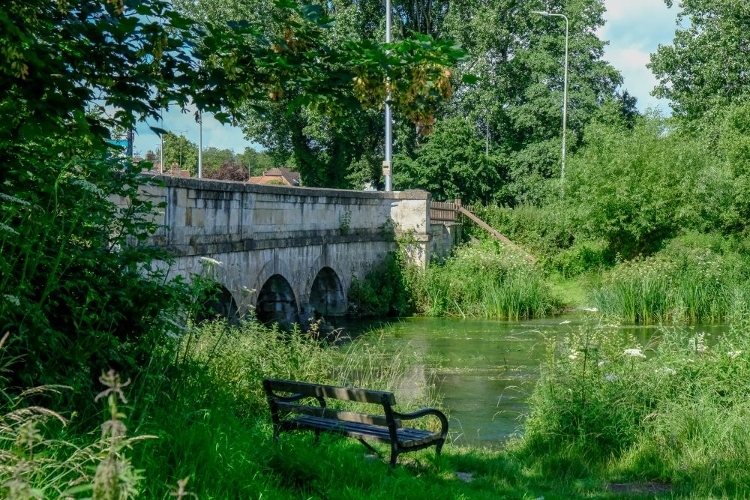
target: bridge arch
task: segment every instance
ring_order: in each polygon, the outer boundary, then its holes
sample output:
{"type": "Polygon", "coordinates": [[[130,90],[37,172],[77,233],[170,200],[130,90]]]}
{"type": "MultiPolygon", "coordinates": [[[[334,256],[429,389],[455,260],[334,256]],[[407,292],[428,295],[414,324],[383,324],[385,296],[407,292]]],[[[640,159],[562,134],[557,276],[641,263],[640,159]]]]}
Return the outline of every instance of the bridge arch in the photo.
{"type": "Polygon", "coordinates": [[[214,287],[206,292],[198,305],[199,309],[196,316],[196,321],[199,323],[219,317],[227,318],[230,322],[235,322],[239,320],[240,312],[236,301],[231,292],[223,285],[217,282],[214,287]]]}
{"type": "Polygon", "coordinates": [[[298,318],[298,307],[296,297],[293,288],[287,279],[280,274],[274,274],[264,283],[258,292],[256,311],[257,319],[264,323],[270,323],[277,322],[283,327],[291,326],[298,318]]]}
{"type": "Polygon", "coordinates": [[[316,312],[324,316],[341,316],[345,315],[347,308],[347,303],[344,289],[341,280],[335,270],[327,266],[321,269],[315,277],[312,283],[309,294],[309,303],[316,312]]]}

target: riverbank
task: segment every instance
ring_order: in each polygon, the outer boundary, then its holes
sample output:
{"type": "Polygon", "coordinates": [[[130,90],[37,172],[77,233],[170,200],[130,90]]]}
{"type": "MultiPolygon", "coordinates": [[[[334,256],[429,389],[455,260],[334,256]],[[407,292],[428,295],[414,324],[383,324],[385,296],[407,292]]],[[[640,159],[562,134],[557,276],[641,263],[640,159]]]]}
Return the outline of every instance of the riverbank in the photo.
{"type": "MultiPolygon", "coordinates": [[[[512,439],[501,450],[448,443],[440,460],[431,449],[401,456],[397,469],[389,474],[387,461],[372,455],[355,440],[325,437],[317,447],[311,434],[284,434],[278,443],[274,442],[267,407],[260,383],[263,377],[279,377],[393,390],[405,372],[421,363],[421,354],[412,348],[393,352],[384,347],[380,336],[366,334],[343,346],[326,345],[309,335],[279,332],[250,322],[234,327],[218,322],[191,330],[179,345],[171,364],[161,369],[151,366],[130,383],[112,376],[103,377],[104,435],[91,423],[74,419],[63,429],[52,413],[40,410],[4,416],[0,442],[5,457],[0,472],[0,485],[11,498],[30,498],[21,493],[39,489],[46,498],[92,496],[102,498],[166,498],[227,499],[231,498],[424,499],[634,498],[639,496],[679,498],[740,497],[750,494],[750,467],[746,467],[747,444],[745,375],[750,372],[750,347],[739,334],[711,348],[694,335],[692,340],[677,335],[652,350],[627,336],[618,341],[596,324],[585,325],[558,346],[552,344],[543,364],[543,379],[534,392],[526,435],[512,439]],[[125,493],[107,497],[103,492],[125,493]]],[[[418,391],[396,391],[400,412],[426,406],[444,407],[427,384],[418,391]]]]}

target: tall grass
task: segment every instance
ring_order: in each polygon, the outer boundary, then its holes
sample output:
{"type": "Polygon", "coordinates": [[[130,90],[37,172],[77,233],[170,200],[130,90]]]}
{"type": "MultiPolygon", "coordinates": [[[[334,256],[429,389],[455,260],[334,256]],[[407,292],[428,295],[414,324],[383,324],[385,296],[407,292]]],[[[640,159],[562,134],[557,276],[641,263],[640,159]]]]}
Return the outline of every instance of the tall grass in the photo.
{"type": "Polygon", "coordinates": [[[561,341],[550,339],[547,359],[543,366],[541,379],[531,401],[531,411],[522,445],[527,457],[585,463],[591,467],[606,466],[612,476],[627,480],[650,480],[675,484],[699,497],[723,496],[734,497],[747,495],[750,476],[750,387],[746,382],[750,373],[750,322],[742,320],[725,336],[715,340],[694,328],[663,328],[658,338],[646,346],[638,345],[633,337],[625,337],[606,325],[588,325],[561,341]]]}
{"type": "MultiPolygon", "coordinates": [[[[174,484],[179,478],[190,477],[189,487],[202,498],[298,498],[301,490],[306,496],[327,495],[319,488],[328,489],[331,471],[319,470],[320,453],[325,453],[325,462],[334,467],[344,468],[347,461],[361,460],[361,444],[325,438],[322,444],[335,443],[346,451],[329,453],[311,446],[311,435],[285,435],[279,444],[273,443],[267,402],[262,387],[262,378],[271,377],[390,390],[397,389],[403,374],[416,360],[410,351],[396,352],[385,348],[377,334],[367,335],[350,342],[329,344],[308,333],[282,331],[252,322],[230,325],[224,322],[214,322],[195,328],[182,341],[168,385],[157,390],[163,399],[145,415],[141,415],[139,431],[159,435],[160,439],[148,443],[136,450],[137,458],[147,471],[148,489],[161,492],[166,484],[174,484]]],[[[407,410],[432,404],[429,388],[423,388],[412,399],[398,396],[399,409],[407,410]]],[[[368,404],[367,412],[377,410],[368,404]]]]}
{"type": "Polygon", "coordinates": [[[542,273],[521,256],[492,242],[487,242],[478,246],[467,246],[459,248],[454,255],[442,264],[429,267],[425,273],[419,277],[419,284],[415,286],[418,311],[429,316],[447,316],[480,317],[515,320],[543,316],[554,310],[559,304],[544,281],[542,273]]]}
{"type": "Polygon", "coordinates": [[[24,391],[18,396],[8,395],[5,391],[8,380],[2,377],[8,361],[3,359],[3,348],[9,334],[5,334],[0,340],[0,498],[19,500],[54,498],[91,498],[95,500],[126,500],[137,497],[141,493],[140,484],[142,477],[140,471],[134,467],[129,457],[129,451],[137,442],[154,436],[129,436],[121,406],[127,403],[123,390],[130,382],[121,380],[118,374],[111,370],[98,379],[106,387],[94,400],[104,400],[106,408],[100,432],[84,435],[68,435],[64,430],[70,420],[63,415],[40,404],[46,396],[71,389],[63,386],[41,386],[24,391]]]}
{"type": "Polygon", "coordinates": [[[604,275],[592,291],[593,304],[604,314],[627,322],[650,324],[673,322],[686,322],[695,323],[723,321],[730,318],[737,311],[744,311],[750,300],[750,290],[746,284],[747,272],[738,255],[720,253],[708,248],[685,248],[676,244],[652,257],[622,263],[604,275]]]}

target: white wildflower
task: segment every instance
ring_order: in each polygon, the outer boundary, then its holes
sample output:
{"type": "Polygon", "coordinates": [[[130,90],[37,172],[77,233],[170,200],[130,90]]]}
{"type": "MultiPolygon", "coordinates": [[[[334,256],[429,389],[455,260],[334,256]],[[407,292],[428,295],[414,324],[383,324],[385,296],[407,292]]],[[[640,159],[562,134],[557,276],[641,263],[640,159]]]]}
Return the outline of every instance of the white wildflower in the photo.
{"type": "Polygon", "coordinates": [[[730,351],[726,354],[730,357],[729,358],[733,360],[740,356],[742,353],[741,349],[736,351],[730,351]]]}
{"type": "Polygon", "coordinates": [[[662,373],[663,373],[669,376],[675,375],[677,373],[676,370],[673,369],[668,367],[665,367],[661,369],[662,373]]]}
{"type": "Polygon", "coordinates": [[[689,347],[697,352],[704,352],[707,350],[707,346],[705,342],[705,333],[701,333],[696,336],[690,339],[689,340],[689,347]]]}
{"type": "Polygon", "coordinates": [[[624,354],[631,357],[643,358],[647,358],[646,357],[639,348],[629,348],[631,349],[626,349],[624,350],[624,354]]]}
{"type": "Polygon", "coordinates": [[[608,382],[613,382],[617,380],[618,378],[616,375],[612,374],[608,374],[604,376],[603,379],[608,382]]]}
{"type": "Polygon", "coordinates": [[[223,263],[215,259],[208,257],[200,257],[201,262],[204,264],[211,266],[221,266],[222,264],[223,263]]]}
{"type": "Polygon", "coordinates": [[[570,360],[574,360],[578,358],[579,352],[577,351],[571,351],[571,352],[568,357],[570,360]]]}
{"type": "Polygon", "coordinates": [[[4,297],[5,300],[11,303],[17,307],[21,306],[20,305],[20,301],[19,298],[13,295],[5,294],[4,297]]]}
{"type": "Polygon", "coordinates": [[[610,362],[607,360],[602,360],[597,363],[597,366],[600,368],[604,366],[610,362]]]}

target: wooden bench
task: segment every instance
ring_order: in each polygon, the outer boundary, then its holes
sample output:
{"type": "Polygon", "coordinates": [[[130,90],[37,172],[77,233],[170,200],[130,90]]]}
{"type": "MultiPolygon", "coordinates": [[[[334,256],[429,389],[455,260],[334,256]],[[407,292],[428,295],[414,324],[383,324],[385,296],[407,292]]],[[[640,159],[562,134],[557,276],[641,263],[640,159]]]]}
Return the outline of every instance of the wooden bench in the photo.
{"type": "Polygon", "coordinates": [[[447,437],[448,423],[446,416],[438,410],[430,408],[422,409],[412,413],[399,413],[392,409],[395,404],[394,394],[390,392],[324,385],[297,381],[274,379],[266,379],[263,383],[270,407],[274,432],[274,437],[277,441],[281,431],[305,430],[314,430],[316,443],[321,432],[334,433],[356,438],[370,450],[380,455],[365,439],[391,444],[390,466],[394,468],[399,454],[426,448],[434,445],[438,456],[447,437]],[[363,403],[378,404],[382,409],[382,414],[370,414],[327,408],[326,399],[333,399],[363,403]],[[441,428],[440,432],[435,432],[402,426],[403,421],[415,419],[430,415],[439,418],[441,428]],[[313,399],[318,404],[310,404],[313,399]]]}

